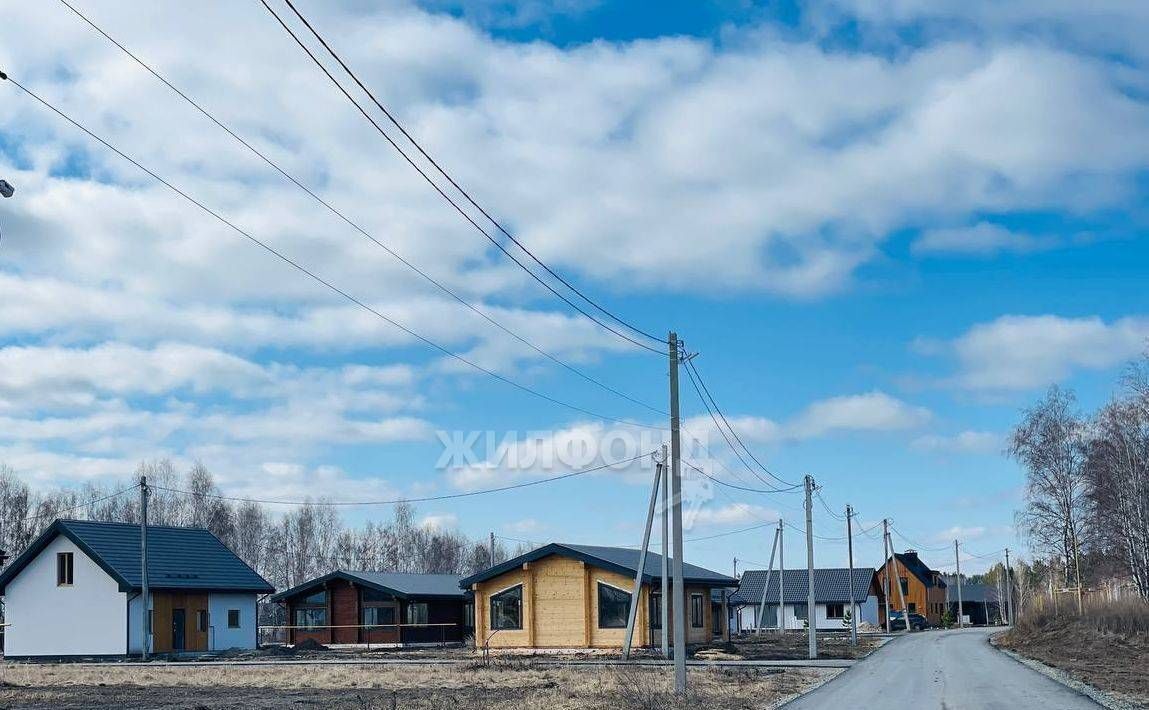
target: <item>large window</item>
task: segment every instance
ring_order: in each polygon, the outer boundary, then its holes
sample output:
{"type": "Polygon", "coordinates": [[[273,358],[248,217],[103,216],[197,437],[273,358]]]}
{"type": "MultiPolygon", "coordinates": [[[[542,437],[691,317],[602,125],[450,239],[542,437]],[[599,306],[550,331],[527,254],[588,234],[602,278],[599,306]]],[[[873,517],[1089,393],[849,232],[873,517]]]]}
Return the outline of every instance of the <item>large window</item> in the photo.
{"type": "Polygon", "coordinates": [[[310,608],[299,608],[295,609],[294,626],[308,628],[322,627],[327,625],[327,612],[326,608],[316,607],[310,608]]]}
{"type": "Polygon", "coordinates": [[[695,593],[691,595],[691,626],[694,628],[704,628],[704,614],[703,595],[695,593]]]}
{"type": "Polygon", "coordinates": [[[472,628],[474,627],[474,605],[470,603],[464,604],[464,626],[472,628]]]}
{"type": "Polygon", "coordinates": [[[630,594],[618,588],[599,582],[597,586],[598,592],[598,628],[606,629],[613,628],[625,628],[628,620],[630,600],[630,594]]]}
{"type": "Polygon", "coordinates": [[[522,628],[522,603],[523,589],[522,584],[492,595],[490,599],[491,615],[491,628],[497,630],[516,630],[522,628]]]}
{"type": "Polygon", "coordinates": [[[377,590],[364,588],[362,591],[362,601],[366,603],[379,602],[389,602],[394,601],[394,597],[391,594],[377,590]]]}
{"type": "Polygon", "coordinates": [[[843,619],[845,615],[845,604],[836,604],[832,603],[826,605],[826,619],[843,619]]]}
{"type": "Polygon", "coordinates": [[[396,621],[396,610],[394,606],[389,605],[387,606],[369,606],[362,609],[361,618],[361,624],[367,626],[387,626],[394,625],[396,621]]]}
{"type": "Polygon", "coordinates": [[[316,592],[315,592],[299,601],[299,605],[326,605],[326,590],[321,590],[316,592]]]}
{"type": "Polygon", "coordinates": [[[793,607],[795,618],[801,620],[808,620],[808,612],[807,605],[803,603],[804,604],[795,604],[793,607]]]}
{"type": "Polygon", "coordinates": [[[57,564],[57,586],[71,586],[73,583],[73,552],[62,552],[57,554],[56,558],[57,564]]]}
{"type": "Polygon", "coordinates": [[[662,629],[662,624],[661,614],[662,610],[662,596],[660,592],[653,592],[650,596],[650,624],[652,629],[662,629]]]}
{"type": "Polygon", "coordinates": [[[406,608],[406,624],[417,624],[424,625],[429,623],[429,607],[427,603],[409,603],[406,608]]]}
{"type": "Polygon", "coordinates": [[[227,613],[227,627],[230,629],[237,629],[241,627],[240,616],[240,609],[229,609],[227,613]]]}

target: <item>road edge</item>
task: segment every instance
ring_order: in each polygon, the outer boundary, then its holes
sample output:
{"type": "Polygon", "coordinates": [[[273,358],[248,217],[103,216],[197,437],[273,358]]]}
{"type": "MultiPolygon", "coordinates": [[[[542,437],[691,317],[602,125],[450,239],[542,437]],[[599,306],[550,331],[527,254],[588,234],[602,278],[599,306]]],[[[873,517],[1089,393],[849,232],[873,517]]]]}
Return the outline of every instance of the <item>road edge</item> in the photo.
{"type": "Polygon", "coordinates": [[[1100,705],[1111,710],[1139,710],[1140,706],[1135,705],[1119,700],[1108,693],[1075,678],[1066,672],[1002,647],[996,643],[996,638],[1002,634],[996,634],[988,639],[988,643],[999,652],[1004,654],[1016,661],[1072,690],[1085,695],[1100,705]]]}
{"type": "Polygon", "coordinates": [[[807,696],[821,688],[825,685],[838,679],[862,665],[878,654],[881,650],[891,643],[897,640],[901,636],[886,636],[878,645],[862,658],[854,660],[853,664],[828,678],[769,707],[769,710],[782,710],[787,706],[796,701],[807,696]]]}

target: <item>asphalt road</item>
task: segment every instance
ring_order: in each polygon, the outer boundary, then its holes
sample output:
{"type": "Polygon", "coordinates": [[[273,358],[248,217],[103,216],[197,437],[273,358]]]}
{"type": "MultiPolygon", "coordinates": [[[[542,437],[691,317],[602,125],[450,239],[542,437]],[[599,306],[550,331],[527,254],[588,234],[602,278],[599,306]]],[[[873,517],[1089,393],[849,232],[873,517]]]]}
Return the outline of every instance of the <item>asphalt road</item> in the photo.
{"type": "Polygon", "coordinates": [[[1043,710],[1097,710],[1100,706],[1090,699],[1028,668],[990,646],[986,640],[997,629],[967,629],[963,630],[918,632],[895,639],[827,684],[785,706],[786,710],[844,710],[850,708],[914,710],[1015,710],[1019,708],[1039,708],[1043,710]]]}

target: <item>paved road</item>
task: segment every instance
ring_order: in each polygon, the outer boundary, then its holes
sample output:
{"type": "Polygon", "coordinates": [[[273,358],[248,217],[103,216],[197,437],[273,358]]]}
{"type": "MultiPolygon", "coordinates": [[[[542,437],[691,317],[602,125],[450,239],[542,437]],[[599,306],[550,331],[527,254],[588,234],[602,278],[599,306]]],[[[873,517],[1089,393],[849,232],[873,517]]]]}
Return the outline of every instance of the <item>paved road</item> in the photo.
{"type": "Polygon", "coordinates": [[[1036,672],[989,646],[986,639],[996,630],[982,629],[919,632],[894,640],[829,683],[785,706],[786,710],[843,710],[862,707],[868,710],[903,709],[926,710],[1016,710],[1022,708],[1038,708],[1042,710],[1097,710],[1100,706],[1090,699],[1036,672]]]}

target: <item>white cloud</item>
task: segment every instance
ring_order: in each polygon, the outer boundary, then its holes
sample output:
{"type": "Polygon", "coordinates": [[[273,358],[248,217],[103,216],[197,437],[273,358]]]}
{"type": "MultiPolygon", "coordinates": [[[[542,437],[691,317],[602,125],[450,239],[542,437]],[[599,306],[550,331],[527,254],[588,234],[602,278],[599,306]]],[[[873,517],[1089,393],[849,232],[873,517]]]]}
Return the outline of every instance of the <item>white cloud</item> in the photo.
{"type": "Polygon", "coordinates": [[[511,533],[527,535],[540,533],[545,529],[545,525],[534,518],[525,518],[504,525],[504,530],[511,533]]]}
{"type": "Polygon", "coordinates": [[[817,402],[809,406],[786,427],[791,437],[802,439],[816,438],[837,431],[893,431],[917,428],[929,420],[931,415],[928,409],[912,405],[879,391],[865,394],[835,397],[817,402]]]}
{"type": "Polygon", "coordinates": [[[912,243],[911,251],[918,256],[952,255],[988,256],[1002,252],[1026,253],[1056,248],[1065,242],[1061,239],[1014,232],[999,225],[983,222],[968,227],[926,230],[912,243]]]}
{"type": "Polygon", "coordinates": [[[962,541],[967,541],[976,540],[982,537],[989,531],[985,526],[971,526],[967,527],[959,526],[954,526],[946,530],[936,533],[932,538],[936,541],[951,541],[955,539],[962,541]]]}
{"type": "Polygon", "coordinates": [[[738,524],[750,524],[779,519],[780,514],[777,510],[747,503],[736,502],[724,505],[718,506],[707,505],[694,508],[684,517],[684,526],[689,529],[700,527],[727,526],[738,524]]]}
{"type": "Polygon", "coordinates": [[[441,530],[445,531],[457,527],[458,521],[458,516],[453,513],[432,513],[421,518],[420,522],[420,526],[428,529],[441,530]]]}
{"type": "Polygon", "coordinates": [[[1108,322],[1099,317],[1068,318],[1054,315],[1026,316],[1007,315],[990,322],[976,325],[959,337],[935,348],[952,355],[958,362],[958,372],[946,380],[948,385],[971,390],[1021,390],[1045,387],[1063,380],[1078,370],[1102,370],[1118,366],[1144,352],[1149,342],[1149,318],[1127,317],[1108,322]]]}
{"type": "Polygon", "coordinates": [[[953,435],[940,435],[934,434],[924,435],[913,440],[910,445],[917,450],[938,453],[981,454],[989,454],[1000,453],[1003,447],[1003,439],[1001,435],[993,432],[966,430],[953,435]]]}

